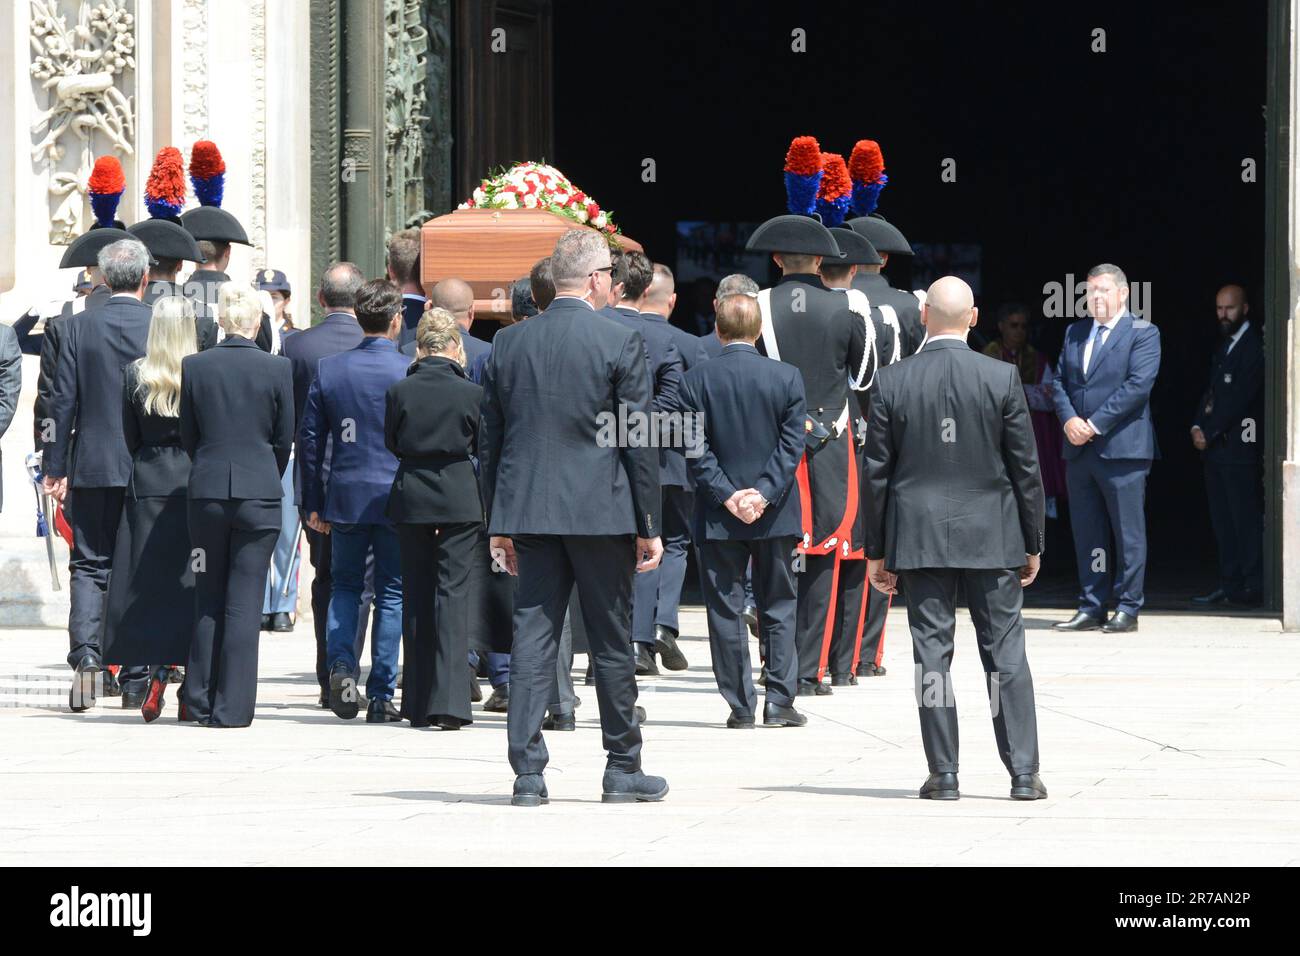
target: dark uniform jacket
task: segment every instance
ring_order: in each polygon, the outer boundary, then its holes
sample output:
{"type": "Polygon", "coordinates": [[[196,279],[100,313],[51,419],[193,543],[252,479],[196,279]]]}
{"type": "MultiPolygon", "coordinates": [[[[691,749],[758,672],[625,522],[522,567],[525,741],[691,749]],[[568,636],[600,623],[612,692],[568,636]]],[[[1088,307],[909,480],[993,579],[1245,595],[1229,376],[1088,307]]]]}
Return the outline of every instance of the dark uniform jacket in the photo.
{"type": "MultiPolygon", "coordinates": [[[[218,313],[219,291],[220,285],[231,280],[226,273],[215,270],[198,270],[191,274],[182,287],[181,292],[193,302],[197,316],[217,322],[219,318],[218,313]]],[[[264,311],[255,341],[256,345],[264,351],[270,353],[274,342],[270,317],[264,311]]]]}
{"type": "MultiPolygon", "coordinates": [[[[901,349],[900,356],[905,357],[912,355],[918,350],[925,338],[925,329],[920,320],[920,304],[916,296],[909,292],[893,288],[886,277],[879,273],[868,273],[859,271],[852,281],[852,287],[866,294],[873,308],[882,304],[892,307],[898,317],[901,349]]],[[[892,352],[885,356],[885,363],[892,359],[892,352]]]]}
{"type": "Polygon", "coordinates": [[[1044,496],[1032,425],[1017,367],[973,351],[961,339],[942,339],[930,342],[906,362],[881,369],[872,388],[865,454],[869,491],[866,514],[866,557],[884,560],[888,569],[952,568],[963,569],[1007,569],[1024,567],[1027,554],[1040,554],[1043,548],[1044,496]]]}
{"type": "Polygon", "coordinates": [[[435,356],[423,359],[408,369],[406,377],[387,389],[384,439],[388,450],[398,458],[398,469],[387,504],[387,517],[394,523],[448,524],[482,522],[483,510],[473,459],[477,454],[477,439],[483,388],[469,381],[463,368],[451,359],[435,356]]]}
{"type": "Polygon", "coordinates": [[[1193,424],[1202,430],[1207,441],[1206,457],[1217,461],[1251,463],[1260,457],[1263,440],[1264,343],[1260,332],[1252,322],[1229,352],[1226,338],[1216,349],[1211,361],[1209,384],[1198,406],[1193,424]]]}
{"type": "MultiPolygon", "coordinates": [[[[198,351],[203,351],[215,345],[218,339],[218,329],[216,321],[204,314],[199,314],[196,308],[196,343],[198,351]]],[[[152,308],[158,299],[170,296],[184,296],[184,291],[182,287],[164,280],[152,280],[148,283],[143,300],[144,304],[152,308]]]]}

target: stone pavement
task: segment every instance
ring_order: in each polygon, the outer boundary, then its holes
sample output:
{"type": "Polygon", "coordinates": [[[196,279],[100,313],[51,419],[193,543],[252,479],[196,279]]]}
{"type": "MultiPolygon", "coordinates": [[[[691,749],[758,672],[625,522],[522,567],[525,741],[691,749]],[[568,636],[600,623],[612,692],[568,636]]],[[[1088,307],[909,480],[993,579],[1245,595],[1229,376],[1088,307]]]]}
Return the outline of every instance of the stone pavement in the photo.
{"type": "Polygon", "coordinates": [[[1294,864],[1300,861],[1300,642],[1265,617],[1145,615],[1136,636],[1058,635],[1045,628],[1066,612],[1031,611],[1027,620],[1048,801],[1013,803],[994,745],[973,631],[963,620],[953,669],[964,744],[959,803],[929,803],[915,798],[926,771],[915,711],[904,610],[891,612],[885,657],[889,675],[797,703],[810,717],[806,729],[729,731],[721,727],[727,711],[712,683],[701,610],[684,613],[689,672],[644,681],[646,771],[667,776],[673,791],[662,805],[606,806],[598,802],[602,759],[593,688],[580,688],[579,731],[548,734],[550,806],[512,809],[503,716],[477,713],[474,725],[457,733],[341,721],[314,706],[313,647],[305,621],[294,635],[263,636],[258,718],[250,729],[223,731],[176,724],[173,687],[163,718],[151,726],[107,701],[86,715],[13,705],[12,686],[35,675],[66,681],[64,633],[57,630],[0,630],[0,755],[0,865],[281,864],[343,865],[412,864],[959,864],[1294,864]],[[105,839],[87,841],[91,827],[105,839]]]}

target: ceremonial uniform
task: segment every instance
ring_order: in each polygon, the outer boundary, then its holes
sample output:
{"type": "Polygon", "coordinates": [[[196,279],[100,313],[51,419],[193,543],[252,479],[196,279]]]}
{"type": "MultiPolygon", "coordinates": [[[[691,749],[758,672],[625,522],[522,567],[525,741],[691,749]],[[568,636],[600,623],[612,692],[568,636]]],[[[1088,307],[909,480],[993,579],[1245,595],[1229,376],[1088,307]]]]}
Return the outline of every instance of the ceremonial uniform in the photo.
{"type": "MultiPolygon", "coordinates": [[[[925,330],[920,321],[921,298],[914,293],[895,289],[883,274],[864,272],[860,270],[853,280],[853,287],[866,294],[874,307],[880,309],[885,322],[897,330],[899,351],[885,358],[887,362],[914,354],[920,347],[925,338],[925,330]]],[[[845,225],[870,242],[877,252],[887,255],[912,257],[913,253],[909,243],[898,229],[877,214],[848,220],[845,225]]]]}
{"type": "MultiPolygon", "coordinates": [[[[787,274],[772,288],[759,293],[758,300],[763,319],[762,352],[793,365],[802,373],[807,405],[809,445],[797,476],[803,502],[802,568],[798,583],[798,622],[799,680],[809,686],[818,685],[826,664],[835,619],[839,559],[852,551],[853,525],[859,521],[859,470],[848,402],[851,380],[859,384],[872,379],[876,357],[867,340],[870,320],[851,310],[843,293],[828,289],[816,274],[787,274]]],[[[766,223],[753,233],[746,248],[842,259],[833,235],[813,219],[784,215],[766,223]]]]}

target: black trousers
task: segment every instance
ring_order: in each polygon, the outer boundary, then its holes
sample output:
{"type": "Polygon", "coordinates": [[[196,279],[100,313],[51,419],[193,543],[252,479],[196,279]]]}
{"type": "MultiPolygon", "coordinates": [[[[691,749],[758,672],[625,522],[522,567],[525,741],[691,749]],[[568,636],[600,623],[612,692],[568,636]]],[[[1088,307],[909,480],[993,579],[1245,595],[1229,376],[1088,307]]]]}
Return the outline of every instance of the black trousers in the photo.
{"type": "Polygon", "coordinates": [[[797,602],[792,553],[797,539],[792,536],[768,539],[700,542],[699,553],[702,583],[708,623],[713,670],[720,692],[735,714],[754,716],[758,700],[752,679],[748,629],[744,619],[745,593],[744,581],[747,564],[753,559],[753,588],[758,611],[760,632],[765,636],[767,669],[766,702],[791,707],[796,692],[797,672],[795,637],[797,602]]]}
{"type": "Polygon", "coordinates": [[[397,525],[402,564],[404,668],[401,713],[414,726],[429,726],[432,716],[452,717],[467,725],[472,719],[466,670],[470,630],[476,618],[471,580],[474,570],[472,565],[483,531],[480,523],[440,525],[404,524],[397,525]]]}
{"type": "Polygon", "coordinates": [[[1039,771],[1039,757],[1032,677],[1026,657],[1021,612],[1023,593],[1015,570],[920,569],[899,571],[906,594],[916,673],[916,697],[925,752],[930,773],[958,772],[958,719],[949,670],[954,650],[955,612],[959,584],[964,584],[966,600],[977,634],[980,657],[985,671],[996,740],[1001,760],[1012,775],[1039,771]]]}
{"type": "Polygon", "coordinates": [[[632,638],[634,642],[652,644],[655,640],[655,625],[662,625],[676,634],[680,631],[678,616],[681,592],[686,574],[691,537],[691,524],[694,508],[694,491],[666,485],[662,490],[662,536],[664,551],[659,567],[651,571],[637,574],[634,585],[632,638]]]}
{"type": "Polygon", "coordinates": [[[101,638],[111,565],[125,498],[125,488],[74,487],[69,493],[64,510],[73,534],[69,566],[69,587],[70,609],[68,629],[70,650],[67,659],[69,666],[74,666],[88,653],[98,661],[101,654],[101,638]]]}
{"type": "Polygon", "coordinates": [[[596,675],[596,692],[608,767],[630,772],[639,768],[642,737],[635,713],[637,695],[634,652],[630,642],[632,579],[635,570],[634,535],[589,536],[518,535],[513,538],[518,562],[518,584],[515,597],[514,634],[511,663],[511,698],[507,724],[510,763],[516,774],[541,773],[550,759],[540,730],[547,707],[555,694],[556,662],[565,612],[575,583],[596,675]]]}
{"type": "Polygon", "coordinates": [[[861,667],[865,662],[879,666],[883,655],[883,644],[888,611],[892,603],[892,596],[884,594],[872,587],[868,582],[866,587],[868,604],[866,618],[863,629],[861,644],[857,658],[857,667],[861,667]]]}
{"type": "Polygon", "coordinates": [[[195,612],[194,633],[181,694],[194,719],[217,726],[246,727],[253,721],[257,687],[257,668],[262,604],[266,574],[280,529],[280,500],[241,500],[191,499],[189,503],[189,530],[195,554],[195,612]]]}
{"type": "MultiPolygon", "coordinates": [[[[304,521],[303,528],[308,542],[309,560],[315,572],[311,588],[311,601],[316,649],[316,674],[321,691],[328,694],[329,682],[327,659],[327,619],[332,590],[332,549],[330,535],[320,533],[308,527],[304,521]]],[[[361,661],[374,595],[373,553],[368,552],[358,622],[356,642],[354,648],[356,660],[361,661]]]]}
{"type": "Polygon", "coordinates": [[[850,674],[854,666],[854,657],[860,646],[860,640],[865,620],[865,609],[863,605],[869,589],[866,576],[867,564],[866,560],[842,560],[838,575],[836,609],[828,655],[828,668],[833,675],[850,674]]]}
{"type": "Polygon", "coordinates": [[[798,656],[798,679],[803,680],[819,680],[822,650],[828,638],[828,626],[833,629],[837,587],[835,579],[837,555],[825,555],[805,555],[802,560],[803,570],[797,574],[798,596],[796,637],[798,656]]]}
{"type": "Polygon", "coordinates": [[[1242,462],[1214,460],[1207,455],[1204,461],[1206,487],[1210,517],[1218,549],[1220,586],[1233,598],[1241,596],[1243,592],[1259,592],[1262,587],[1262,489],[1260,464],[1258,460],[1242,462]]]}

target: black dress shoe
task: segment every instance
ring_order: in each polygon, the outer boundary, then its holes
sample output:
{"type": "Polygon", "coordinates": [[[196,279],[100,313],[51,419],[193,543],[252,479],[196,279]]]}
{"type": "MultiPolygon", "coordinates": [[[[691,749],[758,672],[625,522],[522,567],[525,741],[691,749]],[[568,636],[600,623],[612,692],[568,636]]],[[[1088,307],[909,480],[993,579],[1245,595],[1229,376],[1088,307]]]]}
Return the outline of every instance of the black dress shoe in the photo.
{"type": "Polygon", "coordinates": [[[117,697],[121,695],[121,687],[117,677],[116,668],[112,665],[102,668],[102,695],[106,697],[117,697]]]}
{"type": "Polygon", "coordinates": [[[434,725],[439,727],[442,731],[458,731],[468,722],[454,716],[448,715],[433,715],[432,721],[434,725]]]}
{"type": "Polygon", "coordinates": [[[746,605],[742,613],[750,634],[756,638],[758,635],[758,616],[756,607],[753,605],[746,605]]]}
{"type": "Polygon", "coordinates": [[[1118,610],[1100,629],[1105,633],[1118,633],[1133,632],[1138,630],[1138,619],[1136,615],[1132,615],[1118,610]]]}
{"type": "Polygon", "coordinates": [[[470,689],[469,694],[471,702],[481,702],[483,698],[482,690],[476,672],[474,668],[469,668],[469,685],[470,689]]]}
{"type": "Polygon", "coordinates": [[[594,666],[594,662],[589,659],[589,661],[584,675],[583,684],[586,686],[595,686],[594,666]]]}
{"type": "Polygon", "coordinates": [[[940,800],[955,800],[959,799],[958,779],[956,773],[931,773],[919,791],[919,797],[923,799],[940,800]]]}
{"type": "Polygon", "coordinates": [[[1079,610],[1069,621],[1059,622],[1052,625],[1054,630],[1061,631],[1084,631],[1100,629],[1105,622],[1103,618],[1099,618],[1079,610]]]}
{"type": "Polygon", "coordinates": [[[512,806],[520,806],[535,807],[548,802],[548,794],[543,775],[539,774],[524,774],[518,775],[514,784],[511,802],[512,806]]]}
{"type": "Polygon", "coordinates": [[[753,729],[756,724],[754,715],[734,712],[727,718],[726,727],[729,729],[753,729]]]}
{"type": "Polygon", "coordinates": [[[272,631],[273,615],[269,614],[263,614],[261,618],[260,630],[263,632],[267,632],[272,631]]]}
{"type": "Polygon", "coordinates": [[[329,709],[329,690],[321,690],[318,700],[318,707],[322,709],[329,709]]]}
{"type": "Polygon", "coordinates": [[[494,688],[492,693],[485,703],[483,709],[488,712],[503,713],[508,713],[509,697],[509,684],[504,684],[497,688],[494,688]]]}
{"type": "Polygon", "coordinates": [[[124,690],[121,695],[121,708],[128,709],[141,710],[146,699],[147,688],[135,689],[124,690]]]}
{"type": "Polygon", "coordinates": [[[294,628],[293,622],[287,612],[278,612],[272,615],[270,631],[283,633],[292,632],[294,628]]]}
{"type": "Polygon", "coordinates": [[[857,677],[852,674],[833,674],[831,678],[831,684],[833,687],[840,686],[856,686],[858,682],[857,677]]]}
{"type": "Polygon", "coordinates": [[[886,675],[886,668],[871,662],[860,662],[855,674],[859,678],[863,677],[882,676],[886,675]]]}
{"type": "Polygon", "coordinates": [[[87,654],[80,659],[74,668],[72,684],[69,696],[69,707],[74,712],[82,712],[95,705],[97,689],[96,684],[102,671],[100,663],[93,655],[87,654]]]}
{"type": "Polygon", "coordinates": [[[1018,800],[1030,800],[1045,799],[1048,795],[1047,791],[1037,773],[1013,775],[1010,791],[1010,798],[1018,800]]]}
{"type": "Polygon", "coordinates": [[[821,690],[822,684],[818,681],[807,679],[799,679],[797,686],[796,696],[816,696],[823,695],[821,690]]]}
{"type": "Polygon", "coordinates": [[[1210,606],[1227,602],[1229,597],[1226,591],[1222,588],[1217,588],[1206,595],[1194,596],[1191,600],[1192,604],[1198,606],[1210,606]]]}
{"type": "Polygon", "coordinates": [[[833,694],[832,688],[829,684],[819,680],[815,685],[815,696],[828,696],[833,694]]]}
{"type": "Polygon", "coordinates": [[[635,657],[636,663],[635,672],[636,676],[658,676],[660,672],[655,660],[653,646],[641,643],[635,643],[635,657]]]}
{"type": "Polygon", "coordinates": [[[571,713],[565,713],[563,714],[549,714],[543,719],[542,730],[561,731],[576,731],[576,722],[575,715],[571,713]]]}
{"type": "Polygon", "coordinates": [[[359,693],[356,679],[349,670],[342,666],[337,666],[330,674],[329,706],[332,712],[342,719],[352,719],[357,716],[359,709],[359,693]]]}
{"type": "Polygon", "coordinates": [[[606,769],[602,782],[602,803],[658,802],[666,796],[669,788],[664,778],[645,774],[639,770],[630,773],[613,769],[606,769]]]}
{"type": "Polygon", "coordinates": [[[798,712],[791,706],[783,706],[769,702],[764,705],[763,727],[801,727],[807,724],[807,718],[798,712]]]}
{"type": "Polygon", "coordinates": [[[655,631],[656,639],[654,649],[659,655],[665,668],[671,671],[680,671],[688,669],[688,662],[677,643],[677,634],[667,627],[660,625],[655,625],[655,631]]]}
{"type": "Polygon", "coordinates": [[[399,722],[402,718],[398,709],[391,700],[382,700],[378,698],[372,698],[369,703],[367,710],[366,722],[371,723],[399,722]]]}

